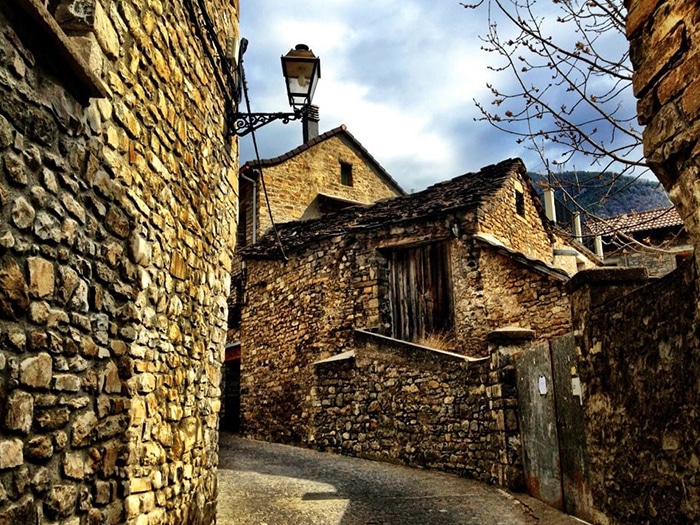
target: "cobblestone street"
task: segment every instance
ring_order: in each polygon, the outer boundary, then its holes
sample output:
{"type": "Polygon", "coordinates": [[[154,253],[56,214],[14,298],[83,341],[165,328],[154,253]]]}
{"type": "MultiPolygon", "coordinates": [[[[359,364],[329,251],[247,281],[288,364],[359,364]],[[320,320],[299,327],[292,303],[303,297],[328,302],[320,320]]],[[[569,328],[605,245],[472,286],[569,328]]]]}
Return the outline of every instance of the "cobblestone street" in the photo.
{"type": "Polygon", "coordinates": [[[537,501],[521,495],[514,496],[500,489],[452,475],[324,453],[287,446],[246,440],[231,434],[221,434],[220,447],[218,525],[439,525],[456,524],[493,525],[574,525],[582,522],[556,511],[537,501]]]}

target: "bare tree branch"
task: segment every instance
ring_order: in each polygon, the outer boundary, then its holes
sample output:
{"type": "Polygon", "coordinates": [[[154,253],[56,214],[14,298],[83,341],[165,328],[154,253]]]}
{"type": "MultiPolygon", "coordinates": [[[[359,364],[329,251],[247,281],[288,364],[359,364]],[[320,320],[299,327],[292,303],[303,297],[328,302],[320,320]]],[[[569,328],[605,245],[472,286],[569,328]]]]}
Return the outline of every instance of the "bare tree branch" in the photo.
{"type": "Polygon", "coordinates": [[[488,122],[498,129],[515,136],[518,143],[527,143],[540,157],[554,185],[556,177],[551,168],[585,158],[601,172],[613,169],[620,174],[639,176],[647,170],[641,147],[642,142],[641,131],[637,125],[636,106],[631,88],[632,69],[629,59],[629,48],[625,36],[625,11],[621,0],[545,0],[502,0],[482,0],[462,6],[474,9],[486,9],[488,24],[482,48],[498,57],[490,69],[496,72],[510,72],[506,90],[489,85],[493,98],[490,105],[474,100],[483,117],[476,119],[488,122]]]}

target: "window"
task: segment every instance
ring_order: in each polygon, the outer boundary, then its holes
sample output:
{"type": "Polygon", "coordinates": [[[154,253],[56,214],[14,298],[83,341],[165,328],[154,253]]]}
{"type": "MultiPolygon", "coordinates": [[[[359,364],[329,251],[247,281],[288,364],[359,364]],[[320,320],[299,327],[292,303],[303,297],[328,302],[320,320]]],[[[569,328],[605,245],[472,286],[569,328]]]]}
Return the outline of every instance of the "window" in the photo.
{"type": "Polygon", "coordinates": [[[340,174],[340,181],[342,185],[347,186],[353,186],[352,164],[343,162],[340,162],[341,173],[340,174]]]}
{"type": "Polygon", "coordinates": [[[516,212],[520,217],[525,217],[525,209],[524,192],[522,184],[518,181],[515,181],[514,187],[515,205],[516,212]]]}
{"type": "MultiPolygon", "coordinates": [[[[16,0],[12,2],[4,2],[2,6],[18,35],[37,57],[51,66],[55,72],[75,98],[86,106],[90,97],[107,97],[107,91],[95,72],[91,70],[82,55],[75,47],[77,40],[66,35],[54,16],[54,11],[60,3],[56,0],[43,1],[39,0],[16,0]]],[[[107,26],[107,20],[97,29],[93,22],[93,26],[86,29],[86,32],[101,31],[107,26]]],[[[114,41],[118,52],[118,40],[114,32],[114,41]]]]}
{"type": "Polygon", "coordinates": [[[453,326],[453,315],[449,269],[448,246],[444,243],[440,243],[395,250],[389,254],[390,268],[389,276],[392,323],[392,337],[407,341],[417,341],[427,335],[448,332],[453,326]]]}
{"type": "Polygon", "coordinates": [[[517,214],[523,217],[525,216],[525,208],[524,195],[522,191],[515,190],[515,205],[517,214]]]}

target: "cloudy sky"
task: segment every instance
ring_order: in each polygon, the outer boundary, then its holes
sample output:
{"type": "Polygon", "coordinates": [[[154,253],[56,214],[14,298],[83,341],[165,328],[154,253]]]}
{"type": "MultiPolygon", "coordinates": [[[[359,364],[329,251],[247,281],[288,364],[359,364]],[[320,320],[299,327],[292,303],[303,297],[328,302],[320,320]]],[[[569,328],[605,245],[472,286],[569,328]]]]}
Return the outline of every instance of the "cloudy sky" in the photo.
{"type": "MultiPolygon", "coordinates": [[[[321,60],[321,76],[314,101],[320,108],[321,133],[345,123],[349,130],[406,190],[420,190],[435,182],[451,178],[513,156],[521,156],[531,171],[542,171],[543,167],[536,155],[484,122],[473,121],[479,114],[472,99],[489,102],[491,98],[486,82],[504,83],[507,73],[495,74],[486,67],[494,57],[480,49],[486,21],[486,10],[467,10],[456,0],[375,0],[371,2],[344,0],[241,0],[240,35],[250,40],[244,62],[253,112],[289,111],[279,58],[299,43],[307,44],[321,60]]],[[[293,122],[286,125],[276,122],[257,131],[261,158],[277,156],[301,144],[301,123],[293,122]]],[[[250,135],[241,139],[241,162],[254,158],[250,135]]]]}

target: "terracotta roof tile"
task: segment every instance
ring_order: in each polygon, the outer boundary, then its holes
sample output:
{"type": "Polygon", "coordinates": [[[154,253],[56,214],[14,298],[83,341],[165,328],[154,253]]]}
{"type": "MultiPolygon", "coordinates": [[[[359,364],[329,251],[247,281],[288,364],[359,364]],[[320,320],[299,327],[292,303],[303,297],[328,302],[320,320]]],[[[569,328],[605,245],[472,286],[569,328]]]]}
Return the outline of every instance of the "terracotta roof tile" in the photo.
{"type": "Polygon", "coordinates": [[[591,234],[598,235],[611,235],[618,232],[627,233],[678,227],[683,225],[683,221],[674,206],[655,210],[625,214],[598,220],[590,220],[586,222],[586,227],[591,234]]]}

